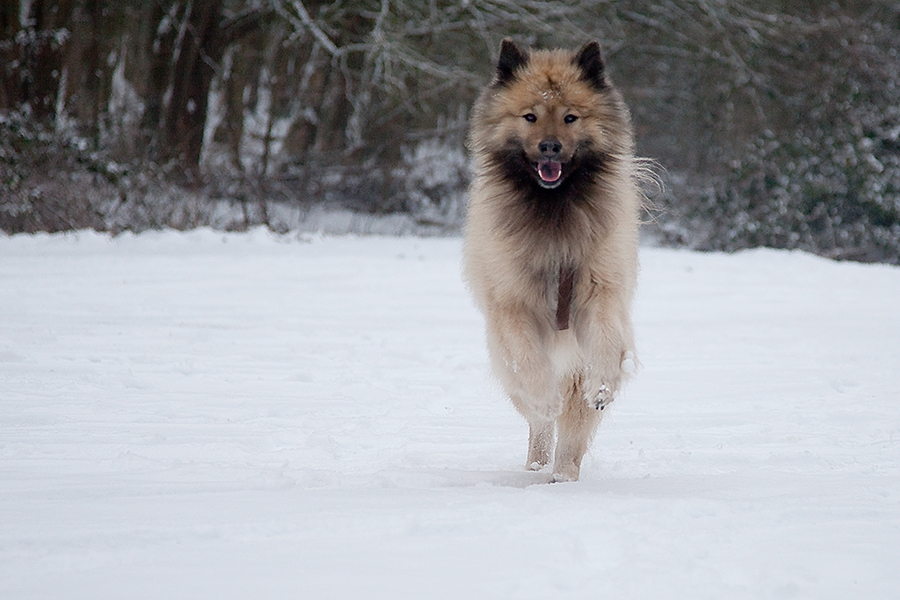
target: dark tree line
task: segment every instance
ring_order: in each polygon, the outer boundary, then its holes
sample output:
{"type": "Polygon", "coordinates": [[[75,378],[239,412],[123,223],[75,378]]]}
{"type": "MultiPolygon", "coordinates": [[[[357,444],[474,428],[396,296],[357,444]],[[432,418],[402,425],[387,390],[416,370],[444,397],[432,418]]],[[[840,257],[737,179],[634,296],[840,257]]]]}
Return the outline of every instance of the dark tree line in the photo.
{"type": "Polygon", "coordinates": [[[192,166],[199,163],[211,84],[226,48],[263,25],[265,10],[250,7],[226,14],[223,0],[178,2],[120,2],[97,0],[25,0],[5,3],[0,14],[0,56],[4,66],[0,81],[0,107],[9,110],[25,109],[36,120],[71,119],[96,149],[110,141],[122,144],[127,140],[110,140],[103,135],[106,131],[142,137],[141,151],[133,142],[128,149],[136,155],[151,154],[163,159],[179,158],[192,166]],[[116,98],[116,69],[125,69],[124,77],[136,95],[130,99],[142,104],[139,124],[131,131],[122,131],[123,112],[112,105],[116,98]]]}
{"type": "Polygon", "coordinates": [[[479,87],[490,78],[499,39],[511,35],[524,44],[574,47],[593,37],[602,41],[610,70],[633,110],[641,153],[665,167],[666,193],[656,197],[653,230],[661,241],[725,251],[755,245],[801,248],[838,257],[900,262],[900,7],[888,0],[722,2],[718,0],[615,1],[449,0],[8,0],[0,6],[0,224],[6,232],[92,227],[111,230],[210,224],[223,201],[241,208],[245,225],[270,224],[275,207],[335,203],[370,212],[402,212],[449,230],[459,226],[467,174],[462,146],[469,107],[479,87]]]}

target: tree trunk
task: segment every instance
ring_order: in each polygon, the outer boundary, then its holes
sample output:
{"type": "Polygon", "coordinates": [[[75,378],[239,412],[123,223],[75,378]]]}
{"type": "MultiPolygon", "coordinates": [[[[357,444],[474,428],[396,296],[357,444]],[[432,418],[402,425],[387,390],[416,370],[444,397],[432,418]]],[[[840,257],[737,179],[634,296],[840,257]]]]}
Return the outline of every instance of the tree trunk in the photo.
{"type": "Polygon", "coordinates": [[[13,66],[18,61],[18,54],[16,42],[16,35],[20,28],[19,19],[19,3],[11,1],[0,3],[0,108],[7,109],[13,109],[17,104],[20,96],[19,89],[19,74],[13,66]]]}
{"type": "Polygon", "coordinates": [[[31,0],[25,23],[19,23],[20,2],[6,1],[0,11],[0,57],[3,61],[2,70],[2,90],[0,94],[0,106],[12,108],[25,104],[29,105],[34,115],[39,118],[48,118],[54,115],[61,71],[62,56],[66,40],[66,28],[70,21],[73,3],[68,0],[31,0]],[[19,36],[19,32],[28,32],[23,36],[19,36]]]}
{"type": "Polygon", "coordinates": [[[165,159],[181,160],[186,169],[194,170],[199,166],[206,120],[208,96],[215,67],[219,63],[224,49],[221,24],[223,0],[195,0],[187,4],[181,31],[175,49],[177,57],[173,66],[170,98],[165,110],[162,132],[161,156],[165,159]]]}

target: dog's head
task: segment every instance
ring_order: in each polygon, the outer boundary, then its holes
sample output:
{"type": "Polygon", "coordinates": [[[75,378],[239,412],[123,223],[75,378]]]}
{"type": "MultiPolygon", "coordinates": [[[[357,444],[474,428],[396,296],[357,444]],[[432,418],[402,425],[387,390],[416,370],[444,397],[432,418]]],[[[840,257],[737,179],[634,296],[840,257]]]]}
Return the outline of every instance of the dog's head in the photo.
{"type": "Polygon", "coordinates": [[[616,141],[615,130],[629,128],[621,123],[623,106],[606,75],[601,49],[597,42],[590,42],[574,53],[562,50],[528,52],[507,39],[502,42],[495,77],[485,96],[480,116],[485,131],[473,132],[473,136],[489,152],[500,158],[510,167],[528,173],[535,183],[545,189],[556,189],[587,159],[599,152],[610,152],[616,141]]]}

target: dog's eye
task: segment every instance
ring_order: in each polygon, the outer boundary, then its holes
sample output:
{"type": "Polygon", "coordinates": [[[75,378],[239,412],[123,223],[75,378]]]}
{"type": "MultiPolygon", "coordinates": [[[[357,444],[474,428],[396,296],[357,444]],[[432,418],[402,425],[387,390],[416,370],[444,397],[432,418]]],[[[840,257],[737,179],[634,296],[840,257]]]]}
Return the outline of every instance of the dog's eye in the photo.
{"type": "Polygon", "coordinates": [[[569,114],[564,117],[564,121],[566,124],[570,124],[576,121],[579,117],[575,115],[571,114],[569,114]]]}
{"type": "Polygon", "coordinates": [[[533,123],[537,121],[537,119],[536,115],[532,113],[529,113],[524,115],[524,119],[529,123],[533,123]]]}

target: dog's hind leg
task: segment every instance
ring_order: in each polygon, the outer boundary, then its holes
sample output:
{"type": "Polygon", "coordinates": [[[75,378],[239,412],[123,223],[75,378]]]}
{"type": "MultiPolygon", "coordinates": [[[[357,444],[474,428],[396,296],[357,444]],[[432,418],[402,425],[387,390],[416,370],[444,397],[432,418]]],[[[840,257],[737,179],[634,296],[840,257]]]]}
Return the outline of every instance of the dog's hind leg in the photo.
{"type": "Polygon", "coordinates": [[[601,419],[601,411],[593,409],[584,401],[583,376],[579,374],[572,378],[571,384],[565,393],[564,408],[558,420],[558,436],[552,480],[554,482],[578,481],[582,459],[588,448],[601,419]]]}
{"type": "Polygon", "coordinates": [[[555,432],[555,423],[552,421],[531,421],[529,424],[529,442],[526,466],[529,470],[538,471],[550,462],[555,432]]]}

